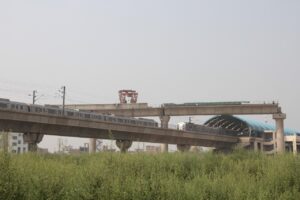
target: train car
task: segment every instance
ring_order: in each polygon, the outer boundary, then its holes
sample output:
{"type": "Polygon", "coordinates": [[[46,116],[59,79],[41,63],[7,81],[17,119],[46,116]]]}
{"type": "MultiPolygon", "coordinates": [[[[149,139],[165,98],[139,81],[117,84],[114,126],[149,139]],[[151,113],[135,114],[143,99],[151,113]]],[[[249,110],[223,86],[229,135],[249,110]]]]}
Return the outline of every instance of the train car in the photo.
{"type": "Polygon", "coordinates": [[[201,125],[188,122],[181,122],[177,124],[177,129],[180,130],[191,131],[196,132],[209,133],[213,134],[228,135],[235,135],[238,133],[235,131],[233,131],[220,128],[216,128],[208,127],[204,125],[201,125]]]}
{"type": "Polygon", "coordinates": [[[25,112],[29,112],[30,109],[28,104],[23,103],[19,102],[10,101],[9,105],[9,109],[14,111],[25,112]]]}
{"type": "Polygon", "coordinates": [[[10,100],[8,99],[0,98],[0,109],[9,109],[10,107],[10,100]]]}
{"type": "Polygon", "coordinates": [[[45,113],[48,114],[58,116],[62,116],[63,112],[62,114],[62,109],[58,108],[60,107],[54,106],[45,105],[45,113]]]}
{"type": "Polygon", "coordinates": [[[158,127],[158,123],[154,120],[153,119],[141,118],[136,119],[141,123],[141,125],[145,126],[154,127],[158,127]]]}
{"type": "Polygon", "coordinates": [[[29,106],[29,112],[36,113],[46,113],[45,106],[33,104],[32,104],[30,105],[29,106]]]}
{"type": "Polygon", "coordinates": [[[115,116],[111,115],[97,114],[90,112],[86,112],[75,110],[69,109],[65,109],[63,115],[63,111],[61,107],[57,106],[50,105],[46,105],[42,106],[43,105],[29,104],[11,101],[7,99],[0,98],[0,109],[6,109],[23,112],[27,112],[43,114],[47,114],[57,116],[63,116],[80,119],[90,119],[100,121],[104,121],[108,122],[126,124],[143,126],[152,127],[158,127],[158,123],[155,120],[143,118],[137,118],[139,119],[129,117],[125,117],[115,116]]]}
{"type": "Polygon", "coordinates": [[[65,116],[75,118],[79,118],[79,112],[75,110],[69,109],[65,109],[64,114],[65,112],[65,116]]]}
{"type": "Polygon", "coordinates": [[[248,104],[251,102],[247,101],[230,101],[228,102],[193,102],[178,104],[172,103],[168,103],[162,104],[162,107],[182,107],[199,106],[212,106],[229,105],[237,105],[248,104]]]}

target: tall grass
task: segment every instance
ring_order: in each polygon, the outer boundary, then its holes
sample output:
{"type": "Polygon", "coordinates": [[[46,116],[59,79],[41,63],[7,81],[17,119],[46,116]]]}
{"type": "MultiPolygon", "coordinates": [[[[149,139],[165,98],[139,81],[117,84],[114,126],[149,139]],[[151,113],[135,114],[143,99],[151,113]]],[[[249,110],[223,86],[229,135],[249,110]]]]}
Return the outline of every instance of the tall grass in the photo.
{"type": "Polygon", "coordinates": [[[238,200],[249,199],[300,199],[300,158],[289,154],[272,156],[243,151],[237,151],[230,155],[214,154],[184,154],[180,153],[168,154],[131,154],[103,153],[92,155],[69,156],[65,155],[41,155],[35,154],[13,155],[0,153],[0,200],[13,200],[17,199],[42,200],[68,199],[72,200],[117,199],[133,199],[144,200],[169,199],[173,200],[186,199],[192,200],[211,199],[234,199],[238,200]]]}

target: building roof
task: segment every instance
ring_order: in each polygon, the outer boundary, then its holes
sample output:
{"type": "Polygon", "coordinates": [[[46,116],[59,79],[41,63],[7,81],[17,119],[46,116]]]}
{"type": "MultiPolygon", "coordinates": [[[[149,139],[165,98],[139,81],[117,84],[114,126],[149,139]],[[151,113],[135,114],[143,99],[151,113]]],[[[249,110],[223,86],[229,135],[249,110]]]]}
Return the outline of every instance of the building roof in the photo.
{"type": "MultiPolygon", "coordinates": [[[[204,125],[209,127],[220,128],[236,131],[238,135],[251,136],[257,136],[262,134],[263,132],[268,131],[275,131],[276,128],[274,124],[271,124],[260,121],[255,120],[244,117],[240,117],[228,115],[221,115],[213,117],[205,122],[204,125]]],[[[284,128],[284,134],[287,135],[294,135],[296,134],[300,136],[300,132],[292,129],[286,128],[284,128]]]]}

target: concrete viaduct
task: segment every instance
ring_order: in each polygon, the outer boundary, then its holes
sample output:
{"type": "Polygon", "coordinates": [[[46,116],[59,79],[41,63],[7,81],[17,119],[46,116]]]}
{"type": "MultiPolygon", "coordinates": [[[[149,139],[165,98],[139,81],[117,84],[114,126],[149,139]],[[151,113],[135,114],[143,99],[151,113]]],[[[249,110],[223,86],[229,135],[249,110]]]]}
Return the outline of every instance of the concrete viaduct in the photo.
{"type": "MultiPolygon", "coordinates": [[[[285,148],[284,137],[284,122],[283,122],[286,117],[286,115],[281,112],[281,109],[278,104],[273,102],[273,103],[252,104],[228,105],[217,105],[183,106],[176,106],[176,104],[172,105],[157,107],[148,107],[148,104],[144,103],[134,104],[80,104],[68,105],[65,107],[72,109],[76,109],[89,111],[99,113],[106,113],[113,114],[117,116],[138,117],[159,117],[161,122],[161,127],[167,130],[169,121],[171,116],[181,116],[204,115],[272,115],[276,123],[277,152],[284,152],[285,148]]],[[[168,142],[162,145],[162,151],[168,151],[168,143],[172,142],[166,141],[168,142]]],[[[95,150],[95,139],[92,139],[91,142],[94,152],[95,150]]]]}
{"type": "Polygon", "coordinates": [[[178,149],[183,151],[189,149],[190,145],[197,146],[201,146],[221,148],[229,148],[233,146],[238,142],[238,138],[230,136],[212,134],[208,133],[189,132],[163,128],[156,128],[107,122],[89,119],[72,118],[65,116],[56,116],[45,114],[30,113],[0,109],[0,130],[18,132],[24,132],[24,141],[29,144],[29,149],[33,151],[37,148],[37,144],[41,141],[44,135],[70,136],[75,137],[111,139],[116,140],[116,144],[122,151],[126,151],[131,145],[133,140],[134,141],[177,144],[178,149]]]}

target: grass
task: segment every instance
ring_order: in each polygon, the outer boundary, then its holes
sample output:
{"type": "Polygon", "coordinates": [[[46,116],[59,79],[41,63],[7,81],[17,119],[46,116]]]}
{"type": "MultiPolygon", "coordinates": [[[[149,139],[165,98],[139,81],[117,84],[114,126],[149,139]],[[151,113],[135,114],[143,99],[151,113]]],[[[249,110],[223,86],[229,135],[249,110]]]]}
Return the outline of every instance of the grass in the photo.
{"type": "Polygon", "coordinates": [[[11,155],[0,152],[0,200],[13,200],[17,199],[24,200],[53,200],[58,199],[83,200],[108,199],[106,200],[123,199],[153,200],[166,199],[175,200],[186,199],[190,200],[213,199],[231,200],[256,199],[300,199],[300,158],[289,154],[272,156],[243,151],[238,151],[228,155],[207,153],[207,154],[180,153],[166,154],[134,154],[102,153],[91,155],[70,156],[66,155],[43,155],[35,154],[11,155]]]}

